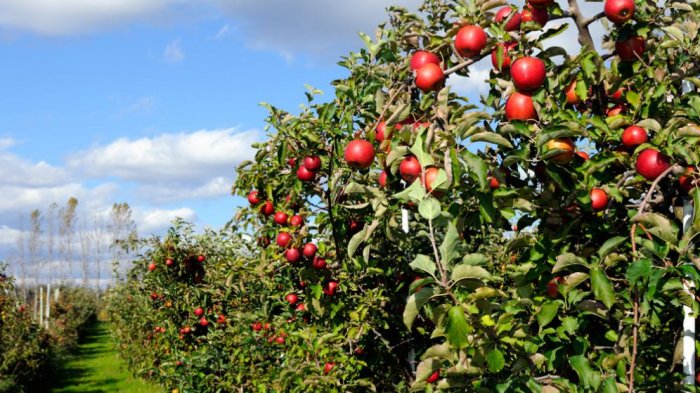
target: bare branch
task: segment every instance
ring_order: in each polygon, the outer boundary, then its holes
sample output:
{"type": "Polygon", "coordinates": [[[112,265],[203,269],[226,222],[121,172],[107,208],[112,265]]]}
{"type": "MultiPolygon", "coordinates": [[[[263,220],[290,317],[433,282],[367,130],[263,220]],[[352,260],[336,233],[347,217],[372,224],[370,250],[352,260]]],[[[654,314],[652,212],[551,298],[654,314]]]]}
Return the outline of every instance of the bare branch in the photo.
{"type": "Polygon", "coordinates": [[[587,48],[590,50],[595,50],[595,46],[589,30],[586,24],[586,20],[582,14],[578,5],[577,0],[568,0],[569,8],[569,12],[572,16],[577,27],[579,32],[578,40],[581,45],[583,51],[587,48]]]}

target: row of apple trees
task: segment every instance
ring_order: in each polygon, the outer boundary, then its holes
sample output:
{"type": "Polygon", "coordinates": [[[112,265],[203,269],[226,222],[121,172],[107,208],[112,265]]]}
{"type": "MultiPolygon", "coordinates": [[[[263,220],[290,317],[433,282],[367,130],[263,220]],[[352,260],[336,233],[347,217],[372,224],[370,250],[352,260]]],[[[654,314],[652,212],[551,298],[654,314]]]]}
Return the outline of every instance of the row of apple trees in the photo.
{"type": "Polygon", "coordinates": [[[700,284],[693,247],[700,228],[700,214],[691,213],[700,200],[697,187],[700,127],[698,1],[664,2],[605,0],[601,14],[584,15],[577,1],[529,0],[522,10],[501,1],[425,0],[418,15],[399,7],[389,8],[389,20],[372,36],[361,34],[366,46],[339,61],[349,75],[333,82],[334,94],[327,99],[314,89],[307,91],[308,103],[298,115],[268,105],[269,141],[258,144],[255,160],[241,165],[233,191],[248,198],[249,206],[240,211],[227,231],[196,236],[179,227],[157,240],[134,270],[132,280],[117,293],[116,325],[123,345],[138,370],[168,385],[205,392],[233,389],[268,391],[387,391],[606,392],[683,390],[679,347],[683,304],[699,309],[691,284],[700,284]],[[489,92],[479,99],[458,94],[453,86],[490,56],[489,92]],[[554,44],[565,30],[575,31],[582,49],[574,53],[554,44]],[[602,24],[607,34],[597,43],[589,31],[592,24],[602,24]]]}

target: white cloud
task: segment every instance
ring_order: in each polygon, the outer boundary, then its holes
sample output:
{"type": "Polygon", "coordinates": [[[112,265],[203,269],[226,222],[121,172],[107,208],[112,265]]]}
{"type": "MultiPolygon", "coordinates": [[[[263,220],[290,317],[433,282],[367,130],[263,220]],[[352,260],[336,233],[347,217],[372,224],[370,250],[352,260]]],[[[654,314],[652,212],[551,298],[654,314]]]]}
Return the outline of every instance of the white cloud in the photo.
{"type": "Polygon", "coordinates": [[[0,151],[3,150],[7,149],[17,144],[17,141],[12,138],[6,137],[4,138],[0,138],[0,151]]]}
{"type": "Polygon", "coordinates": [[[182,218],[187,221],[192,221],[196,218],[196,214],[194,210],[189,208],[179,208],[171,210],[157,209],[144,210],[138,209],[134,209],[134,219],[137,223],[138,229],[141,234],[156,232],[169,226],[171,221],[176,218],[182,218]]]}
{"type": "Polygon", "coordinates": [[[19,238],[21,233],[18,229],[12,228],[5,225],[1,225],[0,228],[0,246],[7,246],[11,245],[14,246],[19,238]]]}
{"type": "MultiPolygon", "coordinates": [[[[14,140],[8,138],[0,139],[0,176],[3,186],[13,185],[14,186],[51,186],[64,183],[68,181],[70,176],[64,169],[56,167],[42,161],[34,163],[26,160],[6,150],[15,144],[14,140]]],[[[10,194],[0,194],[3,195],[12,195],[10,194]]]]}
{"type": "MultiPolygon", "coordinates": [[[[490,68],[483,68],[484,65],[477,63],[470,68],[470,72],[468,77],[465,77],[454,74],[450,75],[447,80],[447,84],[451,86],[451,90],[460,95],[468,97],[477,100],[483,94],[488,92],[489,86],[487,82],[490,72],[490,68]]],[[[490,58],[486,59],[490,62],[490,58]]]]}
{"type": "Polygon", "coordinates": [[[261,137],[257,131],[238,132],[233,128],[217,130],[202,130],[190,133],[164,134],[151,138],[143,138],[134,140],[127,138],[121,138],[106,146],[97,146],[85,151],[74,154],[68,158],[68,167],[96,178],[113,176],[121,179],[145,183],[164,182],[172,181],[177,182],[205,182],[220,176],[230,177],[237,164],[253,157],[254,151],[250,145],[261,137]]]}
{"type": "Polygon", "coordinates": [[[171,63],[175,63],[182,62],[185,57],[185,53],[181,45],[179,40],[174,40],[166,45],[164,50],[163,57],[164,61],[171,63]]]}
{"type": "Polygon", "coordinates": [[[230,25],[228,24],[223,25],[216,34],[209,38],[211,40],[218,40],[226,36],[230,29],[230,25]]]}
{"type": "MultiPolygon", "coordinates": [[[[202,182],[194,186],[184,183],[172,183],[156,185],[146,185],[139,187],[138,194],[148,195],[149,200],[160,203],[182,200],[202,199],[206,199],[225,196],[230,193],[233,182],[233,178],[220,176],[211,179],[202,184],[202,182]]],[[[233,169],[229,172],[233,173],[233,169]]]]}

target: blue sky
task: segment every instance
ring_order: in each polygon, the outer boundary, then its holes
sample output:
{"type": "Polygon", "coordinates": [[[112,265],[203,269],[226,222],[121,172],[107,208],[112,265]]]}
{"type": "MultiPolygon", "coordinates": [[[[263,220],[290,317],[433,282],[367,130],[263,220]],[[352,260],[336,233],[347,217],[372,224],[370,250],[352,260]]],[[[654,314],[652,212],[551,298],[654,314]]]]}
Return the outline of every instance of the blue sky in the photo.
{"type": "MultiPolygon", "coordinates": [[[[66,0],[3,0],[0,4],[0,48],[2,55],[0,82],[5,94],[0,95],[0,240],[0,260],[11,260],[20,231],[19,217],[39,208],[43,213],[52,202],[63,204],[71,196],[78,197],[82,220],[107,212],[114,202],[130,203],[141,234],[162,232],[176,215],[200,225],[217,227],[228,221],[243,200],[229,195],[238,162],[252,156],[251,142],[262,139],[266,111],[258,105],[262,100],[294,112],[304,100],[305,83],[331,93],[329,82],[345,74],[335,63],[340,56],[363,45],[356,31],[371,32],[385,17],[384,7],[399,3],[414,11],[419,0],[357,0],[350,2],[319,0],[280,1],[276,0],[66,0]]],[[[472,78],[450,79],[451,85],[473,99],[484,92],[490,64],[487,60],[473,67],[472,78]]],[[[563,35],[563,43],[574,37],[563,35]]]]}

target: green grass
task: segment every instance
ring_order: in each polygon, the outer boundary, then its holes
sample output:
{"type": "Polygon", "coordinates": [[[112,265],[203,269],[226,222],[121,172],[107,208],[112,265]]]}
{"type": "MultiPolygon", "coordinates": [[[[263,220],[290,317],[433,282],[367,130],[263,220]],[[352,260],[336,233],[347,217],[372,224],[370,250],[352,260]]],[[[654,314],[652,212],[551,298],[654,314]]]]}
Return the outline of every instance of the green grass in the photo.
{"type": "Polygon", "coordinates": [[[119,358],[110,337],[108,329],[105,323],[97,321],[89,325],[85,336],[73,355],[67,360],[57,372],[57,378],[53,384],[52,393],[110,393],[114,392],[127,393],[158,393],[163,391],[132,376],[127,369],[125,362],[119,358]]]}

